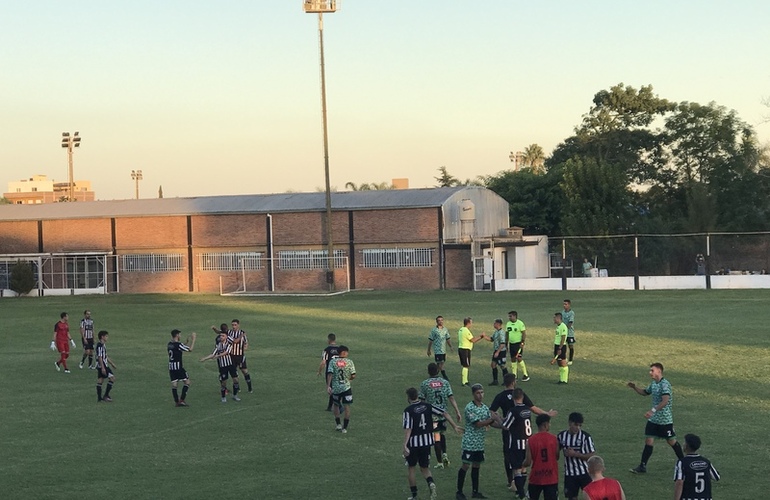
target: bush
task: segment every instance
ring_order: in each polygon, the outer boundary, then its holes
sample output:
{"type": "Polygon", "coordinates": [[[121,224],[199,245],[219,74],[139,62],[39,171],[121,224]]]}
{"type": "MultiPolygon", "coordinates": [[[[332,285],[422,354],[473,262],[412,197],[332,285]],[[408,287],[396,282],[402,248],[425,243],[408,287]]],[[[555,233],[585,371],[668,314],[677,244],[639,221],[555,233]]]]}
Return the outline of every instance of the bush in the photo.
{"type": "Polygon", "coordinates": [[[31,263],[27,261],[18,260],[11,269],[10,286],[11,290],[18,294],[20,296],[28,294],[36,285],[36,281],[33,267],[31,263]]]}

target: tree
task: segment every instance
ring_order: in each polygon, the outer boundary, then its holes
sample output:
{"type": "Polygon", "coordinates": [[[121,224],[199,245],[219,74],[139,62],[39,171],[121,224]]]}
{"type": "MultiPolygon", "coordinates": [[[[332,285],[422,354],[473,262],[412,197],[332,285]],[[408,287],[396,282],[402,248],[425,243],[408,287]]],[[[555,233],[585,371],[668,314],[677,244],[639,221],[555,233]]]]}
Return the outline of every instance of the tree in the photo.
{"type": "Polygon", "coordinates": [[[607,235],[627,232],[631,221],[630,213],[631,199],[626,176],[622,169],[617,166],[591,158],[576,157],[567,161],[563,167],[563,179],[560,186],[564,194],[563,214],[561,227],[565,235],[607,235]]]}
{"type": "Polygon", "coordinates": [[[438,168],[440,175],[434,178],[438,183],[437,187],[450,187],[457,186],[460,182],[457,178],[448,173],[446,166],[442,166],[438,168]]]}
{"type": "Polygon", "coordinates": [[[31,263],[27,261],[18,260],[11,268],[11,273],[9,285],[11,290],[15,292],[19,296],[26,295],[35,287],[36,283],[33,267],[31,263]]]}
{"type": "Polygon", "coordinates": [[[0,205],[11,204],[13,203],[8,199],[5,197],[0,197],[0,205]]]}
{"type": "Polygon", "coordinates": [[[545,155],[542,147],[534,143],[524,148],[522,160],[523,166],[527,167],[533,170],[533,172],[540,174],[545,172],[545,155]]]}
{"type": "Polygon", "coordinates": [[[558,235],[563,198],[559,183],[561,179],[561,173],[559,169],[554,169],[543,175],[538,175],[529,169],[518,171],[509,170],[485,178],[486,187],[499,195],[509,203],[509,211],[511,224],[521,226],[526,234],[541,234],[558,235]]]}
{"type": "Polygon", "coordinates": [[[576,156],[593,157],[598,161],[605,161],[624,169],[631,183],[646,184],[654,174],[660,163],[660,131],[649,128],[657,118],[665,116],[675,108],[674,104],[655,95],[651,86],[643,86],[638,90],[620,83],[607,90],[602,90],[595,94],[592,106],[587,114],[583,116],[581,125],[576,127],[574,135],[557,146],[550,158],[546,163],[547,169],[552,165],[561,164],[576,156]]]}
{"type": "Polygon", "coordinates": [[[158,198],[161,199],[163,198],[163,190],[162,186],[163,185],[159,186],[158,194],[158,198]]]}

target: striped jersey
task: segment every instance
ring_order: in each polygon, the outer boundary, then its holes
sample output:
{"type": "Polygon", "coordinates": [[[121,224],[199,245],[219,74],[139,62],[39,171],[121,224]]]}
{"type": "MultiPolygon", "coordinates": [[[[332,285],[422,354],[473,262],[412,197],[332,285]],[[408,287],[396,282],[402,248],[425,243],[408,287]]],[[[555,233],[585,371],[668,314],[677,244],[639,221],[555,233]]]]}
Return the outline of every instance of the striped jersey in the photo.
{"type": "Polygon", "coordinates": [[[245,345],[248,343],[245,331],[241,330],[232,330],[232,329],[228,331],[228,343],[232,346],[230,354],[236,356],[244,356],[244,351],[245,345]]]}
{"type": "Polygon", "coordinates": [[[326,368],[328,371],[329,364],[332,358],[339,355],[339,345],[333,344],[327,346],[323,351],[322,355],[322,359],[325,363],[326,368]]]}
{"type": "Polygon", "coordinates": [[[220,357],[216,358],[219,367],[222,368],[230,366],[233,364],[232,358],[229,353],[230,345],[226,342],[218,342],[212,354],[216,356],[224,353],[228,353],[220,357]]]}
{"type": "MultiPolygon", "coordinates": [[[[571,449],[581,454],[595,453],[594,443],[591,437],[588,433],[581,430],[572,435],[568,430],[564,430],[557,435],[560,449],[571,449]]],[[[565,476],[576,476],[588,474],[587,464],[586,461],[576,457],[567,457],[565,454],[564,462],[565,476]]]]}
{"type": "Polygon", "coordinates": [[[90,318],[82,318],[80,325],[81,329],[83,332],[83,336],[85,340],[92,340],[94,337],[94,321],[90,318]]]}
{"type": "Polygon", "coordinates": [[[190,348],[184,344],[178,341],[170,341],[167,347],[169,359],[169,363],[168,367],[169,371],[176,370],[183,370],[183,364],[182,360],[183,352],[189,352],[190,348]]]}
{"type": "Polygon", "coordinates": [[[96,346],[96,358],[98,366],[106,368],[107,366],[107,359],[108,359],[106,351],[106,345],[102,342],[98,342],[96,346]]]}
{"type": "Polygon", "coordinates": [[[711,487],[711,480],[719,481],[720,477],[719,473],[709,460],[698,454],[689,454],[678,461],[675,467],[674,480],[683,480],[683,486],[681,500],[712,500],[711,487]]]}
{"type": "Polygon", "coordinates": [[[529,407],[522,403],[515,403],[513,407],[507,413],[502,424],[503,428],[508,430],[508,444],[510,449],[525,450],[528,438],[532,435],[531,415],[531,411],[529,407]]]}
{"type": "Polygon", "coordinates": [[[411,448],[429,447],[434,444],[433,427],[433,416],[443,416],[444,411],[437,407],[422,401],[418,401],[411,404],[403,411],[403,429],[412,429],[407,447],[411,448]]]}

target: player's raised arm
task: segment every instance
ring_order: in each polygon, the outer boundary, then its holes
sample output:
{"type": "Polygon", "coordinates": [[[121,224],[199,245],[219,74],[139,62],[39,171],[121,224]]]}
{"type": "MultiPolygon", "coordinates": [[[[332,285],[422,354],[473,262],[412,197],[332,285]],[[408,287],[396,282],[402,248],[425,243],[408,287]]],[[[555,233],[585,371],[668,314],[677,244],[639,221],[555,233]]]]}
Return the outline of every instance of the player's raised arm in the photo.
{"type": "Polygon", "coordinates": [[[628,381],[626,385],[640,395],[644,396],[648,395],[645,389],[638,386],[633,382],[632,381],[628,381]]]}

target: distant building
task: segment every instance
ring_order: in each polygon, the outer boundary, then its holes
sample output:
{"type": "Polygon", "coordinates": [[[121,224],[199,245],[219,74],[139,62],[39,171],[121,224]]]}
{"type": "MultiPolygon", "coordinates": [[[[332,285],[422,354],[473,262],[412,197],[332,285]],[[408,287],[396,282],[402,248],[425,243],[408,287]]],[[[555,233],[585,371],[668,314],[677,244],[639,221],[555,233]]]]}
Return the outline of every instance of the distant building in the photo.
{"type": "MultiPolygon", "coordinates": [[[[13,204],[36,204],[55,203],[69,197],[69,182],[57,182],[48,179],[46,175],[35,175],[30,178],[8,183],[8,191],[2,195],[13,204]]],[[[78,180],[74,182],[74,197],[76,201],[95,201],[95,194],[91,187],[91,182],[86,180],[78,180]]]]}
{"type": "Polygon", "coordinates": [[[273,292],[319,290],[332,281],[337,288],[393,290],[492,289],[494,279],[537,277],[530,253],[543,245],[547,263],[547,237],[540,243],[522,238],[520,228],[509,228],[509,204],[496,193],[482,187],[464,186],[447,188],[379,190],[332,193],[332,221],[334,257],[340,259],[331,275],[327,271],[325,193],[295,193],[104,201],[30,206],[0,205],[0,289],[2,293],[3,259],[10,266],[19,256],[36,260],[46,294],[62,288],[73,290],[98,289],[108,293],[215,292],[241,290],[273,292]]]}

